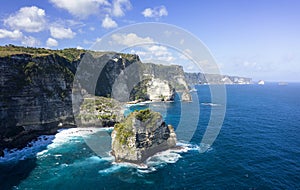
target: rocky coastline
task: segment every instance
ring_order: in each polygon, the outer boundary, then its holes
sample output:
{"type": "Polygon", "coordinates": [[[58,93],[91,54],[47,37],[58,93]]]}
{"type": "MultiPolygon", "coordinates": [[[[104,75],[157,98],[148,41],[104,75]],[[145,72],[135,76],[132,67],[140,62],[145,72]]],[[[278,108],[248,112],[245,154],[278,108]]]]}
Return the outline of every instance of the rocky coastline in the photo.
{"type": "MultiPolygon", "coordinates": [[[[188,91],[188,84],[181,78],[184,78],[184,73],[182,67],[178,66],[163,66],[152,64],[146,64],[142,63],[137,55],[125,54],[113,52],[88,52],[85,50],[78,50],[73,48],[61,50],[52,50],[41,48],[28,48],[10,45],[7,46],[0,46],[0,118],[1,122],[0,127],[0,155],[3,155],[3,149],[24,148],[31,141],[42,135],[51,134],[55,134],[59,128],[77,127],[77,112],[73,110],[72,103],[72,90],[76,89],[73,82],[79,63],[84,60],[89,64],[88,70],[93,71],[99,68],[103,68],[97,81],[96,88],[94,92],[89,88],[92,75],[83,76],[87,83],[81,83],[81,89],[77,91],[85,90],[87,94],[94,94],[103,98],[112,96],[113,84],[122,73],[126,73],[127,66],[134,65],[137,70],[137,81],[148,81],[146,89],[138,84],[133,85],[128,83],[125,86],[128,94],[131,98],[124,101],[135,101],[142,98],[142,101],[150,100],[157,101],[161,100],[168,101],[173,99],[176,89],[188,91]],[[156,83],[156,88],[152,88],[153,83],[156,83]],[[136,90],[129,91],[135,87],[136,90]]],[[[101,108],[101,112],[94,110],[96,114],[88,117],[85,111],[81,112],[80,125],[89,126],[91,123],[100,127],[112,126],[120,121],[119,114],[115,114],[110,105],[109,100],[107,105],[101,108]]],[[[84,94],[80,94],[80,104],[85,101],[84,94]]],[[[125,77],[132,77],[129,72],[125,77]]]]}

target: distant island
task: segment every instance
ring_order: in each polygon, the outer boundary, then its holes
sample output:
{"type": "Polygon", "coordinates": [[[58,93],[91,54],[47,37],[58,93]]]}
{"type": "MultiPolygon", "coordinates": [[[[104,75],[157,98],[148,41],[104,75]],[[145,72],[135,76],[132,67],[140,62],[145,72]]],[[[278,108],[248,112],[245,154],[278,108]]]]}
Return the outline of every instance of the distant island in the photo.
{"type": "Polygon", "coordinates": [[[59,128],[83,126],[109,127],[121,123],[125,118],[121,111],[124,104],[129,101],[173,101],[176,93],[180,95],[181,101],[192,101],[190,93],[191,86],[199,84],[251,84],[251,79],[242,77],[235,77],[219,75],[195,73],[185,73],[182,66],[174,65],[169,66],[150,63],[142,63],[137,55],[112,52],[96,52],[71,48],[60,50],[55,50],[8,45],[0,47],[0,83],[1,87],[0,100],[1,121],[0,128],[0,155],[3,155],[3,149],[22,148],[42,134],[55,134],[59,128]],[[73,86],[74,78],[79,65],[83,60],[88,64],[87,72],[82,76],[81,87],[73,86]],[[101,69],[102,73],[98,76],[94,92],[89,83],[93,78],[92,72],[101,69]],[[139,83],[120,82],[119,86],[113,86],[120,75],[126,78],[133,78],[139,83]],[[72,91],[77,94],[80,104],[79,110],[73,110],[72,103],[72,91]],[[122,93],[128,94],[128,98],[121,94],[112,99],[114,87],[115,94],[122,93]],[[96,106],[91,106],[91,101],[96,102],[96,106]]]}
{"type": "Polygon", "coordinates": [[[212,74],[194,73],[185,73],[185,77],[187,81],[190,85],[196,85],[219,84],[253,84],[252,78],[243,77],[237,76],[233,76],[216,74],[212,74]]]}

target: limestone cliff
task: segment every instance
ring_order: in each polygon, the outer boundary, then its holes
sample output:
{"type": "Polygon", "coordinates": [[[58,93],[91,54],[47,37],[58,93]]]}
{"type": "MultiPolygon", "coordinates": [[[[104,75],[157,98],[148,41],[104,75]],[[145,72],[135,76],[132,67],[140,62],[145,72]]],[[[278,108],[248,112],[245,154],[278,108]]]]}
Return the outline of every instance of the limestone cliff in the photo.
{"type": "Polygon", "coordinates": [[[174,100],[175,93],[175,89],[172,87],[168,81],[159,79],[160,78],[154,78],[150,80],[149,81],[147,85],[147,94],[150,100],[159,101],[170,101],[174,100]]]}
{"type": "Polygon", "coordinates": [[[157,78],[161,80],[168,81],[168,82],[173,89],[177,92],[183,93],[188,95],[184,97],[181,97],[181,100],[186,101],[191,101],[191,96],[189,96],[189,86],[185,78],[185,74],[183,70],[183,67],[178,65],[162,65],[150,63],[147,63],[142,65],[142,72],[143,76],[142,77],[143,79],[152,78],[156,79],[157,78]]]}
{"type": "Polygon", "coordinates": [[[0,149],[4,147],[21,147],[29,141],[41,134],[54,133],[59,123],[74,124],[73,120],[71,96],[71,89],[74,73],[79,60],[70,61],[56,54],[52,54],[37,56],[26,54],[16,54],[14,55],[0,57],[0,109],[0,149]]]}
{"type": "Polygon", "coordinates": [[[175,147],[176,143],[176,135],[172,126],[168,125],[163,121],[162,117],[159,113],[148,110],[137,111],[132,113],[127,117],[125,121],[116,125],[112,133],[112,154],[114,155],[116,162],[127,162],[139,164],[144,162],[148,158],[156,153],[175,147]]]}

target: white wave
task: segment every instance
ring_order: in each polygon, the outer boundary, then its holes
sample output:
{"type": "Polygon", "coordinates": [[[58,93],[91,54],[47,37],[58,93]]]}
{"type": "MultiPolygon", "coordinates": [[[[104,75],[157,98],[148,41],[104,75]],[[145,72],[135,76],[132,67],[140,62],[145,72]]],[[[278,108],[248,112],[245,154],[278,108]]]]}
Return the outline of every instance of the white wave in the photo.
{"type": "MultiPolygon", "coordinates": [[[[64,144],[64,143],[71,142],[77,143],[81,142],[82,138],[88,137],[90,135],[100,131],[104,131],[108,132],[113,130],[113,127],[108,127],[110,128],[72,128],[59,130],[59,131],[55,136],[55,140],[54,138],[53,143],[48,146],[47,149],[52,149],[60,146],[64,144]]],[[[44,153],[47,151],[43,152],[44,153]]]]}
{"type": "Polygon", "coordinates": [[[47,147],[54,139],[54,135],[44,135],[39,137],[38,136],[37,140],[32,141],[28,143],[28,144],[25,148],[18,150],[20,149],[10,149],[12,150],[5,149],[4,152],[4,157],[0,157],[0,163],[5,162],[16,162],[20,160],[24,160],[27,158],[33,157],[37,155],[41,150],[47,147]]]}
{"type": "Polygon", "coordinates": [[[138,171],[136,172],[141,173],[151,173],[156,171],[157,169],[154,167],[150,167],[146,169],[140,169],[142,168],[136,170],[138,171]]]}
{"type": "Polygon", "coordinates": [[[113,164],[111,167],[101,170],[98,171],[99,174],[104,175],[108,175],[112,173],[114,173],[121,169],[123,166],[119,164],[117,165],[118,164],[113,164]]]}
{"type": "MultiPolygon", "coordinates": [[[[117,163],[113,161],[112,164],[113,166],[110,167],[99,171],[98,173],[102,175],[108,175],[111,173],[120,172],[118,171],[122,168],[132,168],[136,169],[136,173],[138,176],[142,176],[146,174],[154,172],[168,164],[173,164],[177,162],[180,158],[182,158],[181,154],[184,153],[191,151],[200,151],[201,149],[204,145],[199,146],[197,145],[184,142],[178,142],[176,147],[175,148],[160,152],[147,159],[144,164],[136,164],[124,162],[122,163],[117,163]]],[[[209,147],[207,151],[209,151],[213,149],[209,147]]],[[[114,160],[114,157],[109,157],[111,160],[114,160]]]]}
{"type": "Polygon", "coordinates": [[[28,143],[28,145],[24,148],[20,150],[18,149],[10,149],[12,150],[5,149],[4,152],[4,157],[0,157],[0,163],[2,162],[6,162],[17,161],[36,156],[45,157],[43,156],[48,156],[48,155],[44,153],[47,153],[49,149],[52,149],[62,145],[70,141],[73,141],[74,143],[79,142],[82,137],[86,137],[97,132],[101,131],[105,131],[109,132],[113,130],[113,127],[108,128],[75,128],[63,129],[59,129],[57,134],[55,135],[43,135],[37,138],[37,140],[32,141],[28,143]],[[46,151],[42,149],[47,148],[46,151]]]}
{"type": "Polygon", "coordinates": [[[181,157],[179,153],[176,153],[171,150],[166,150],[168,151],[165,151],[158,153],[151,157],[146,161],[146,164],[151,166],[152,164],[157,165],[165,163],[176,163],[181,157]]]}
{"type": "Polygon", "coordinates": [[[202,105],[214,107],[219,106],[223,106],[221,104],[211,103],[204,103],[206,102],[200,104],[202,105]]]}
{"type": "Polygon", "coordinates": [[[70,164],[63,163],[59,165],[63,166],[62,167],[68,166],[69,167],[84,167],[89,165],[94,164],[101,162],[102,162],[106,161],[100,157],[96,156],[91,156],[84,159],[80,160],[78,160],[70,164]]]}
{"type": "Polygon", "coordinates": [[[201,143],[200,142],[199,151],[200,153],[209,152],[213,150],[213,149],[209,144],[201,143]]]}

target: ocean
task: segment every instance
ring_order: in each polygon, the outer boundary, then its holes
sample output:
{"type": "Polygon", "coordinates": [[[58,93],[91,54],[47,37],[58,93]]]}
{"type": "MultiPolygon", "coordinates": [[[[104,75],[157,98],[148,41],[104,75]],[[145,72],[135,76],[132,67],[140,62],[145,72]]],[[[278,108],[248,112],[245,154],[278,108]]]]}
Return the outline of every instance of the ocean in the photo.
{"type": "MultiPolygon", "coordinates": [[[[218,136],[214,142],[205,152],[201,153],[201,140],[208,124],[212,108],[220,106],[211,101],[209,86],[196,86],[197,91],[192,93],[194,102],[190,103],[180,102],[178,98],[172,103],[153,103],[149,105],[130,107],[128,111],[149,107],[154,110],[161,112],[167,123],[172,124],[176,129],[180,125],[188,128],[189,124],[196,121],[197,125],[192,137],[189,141],[182,140],[178,134],[180,146],[185,147],[181,150],[166,151],[156,155],[147,161],[147,167],[139,167],[128,164],[116,164],[108,153],[99,155],[91,148],[91,142],[101,139],[105,142],[110,142],[108,135],[112,129],[81,128],[61,130],[56,136],[43,136],[24,150],[6,151],[6,156],[0,159],[0,189],[300,189],[300,83],[291,83],[286,86],[281,86],[274,83],[267,83],[263,85],[226,85],[227,99],[225,118],[218,136]],[[195,105],[199,107],[200,113],[195,114],[195,105]],[[181,118],[183,109],[187,117],[181,118]]],[[[94,146],[101,147],[99,143],[94,146]]]]}

